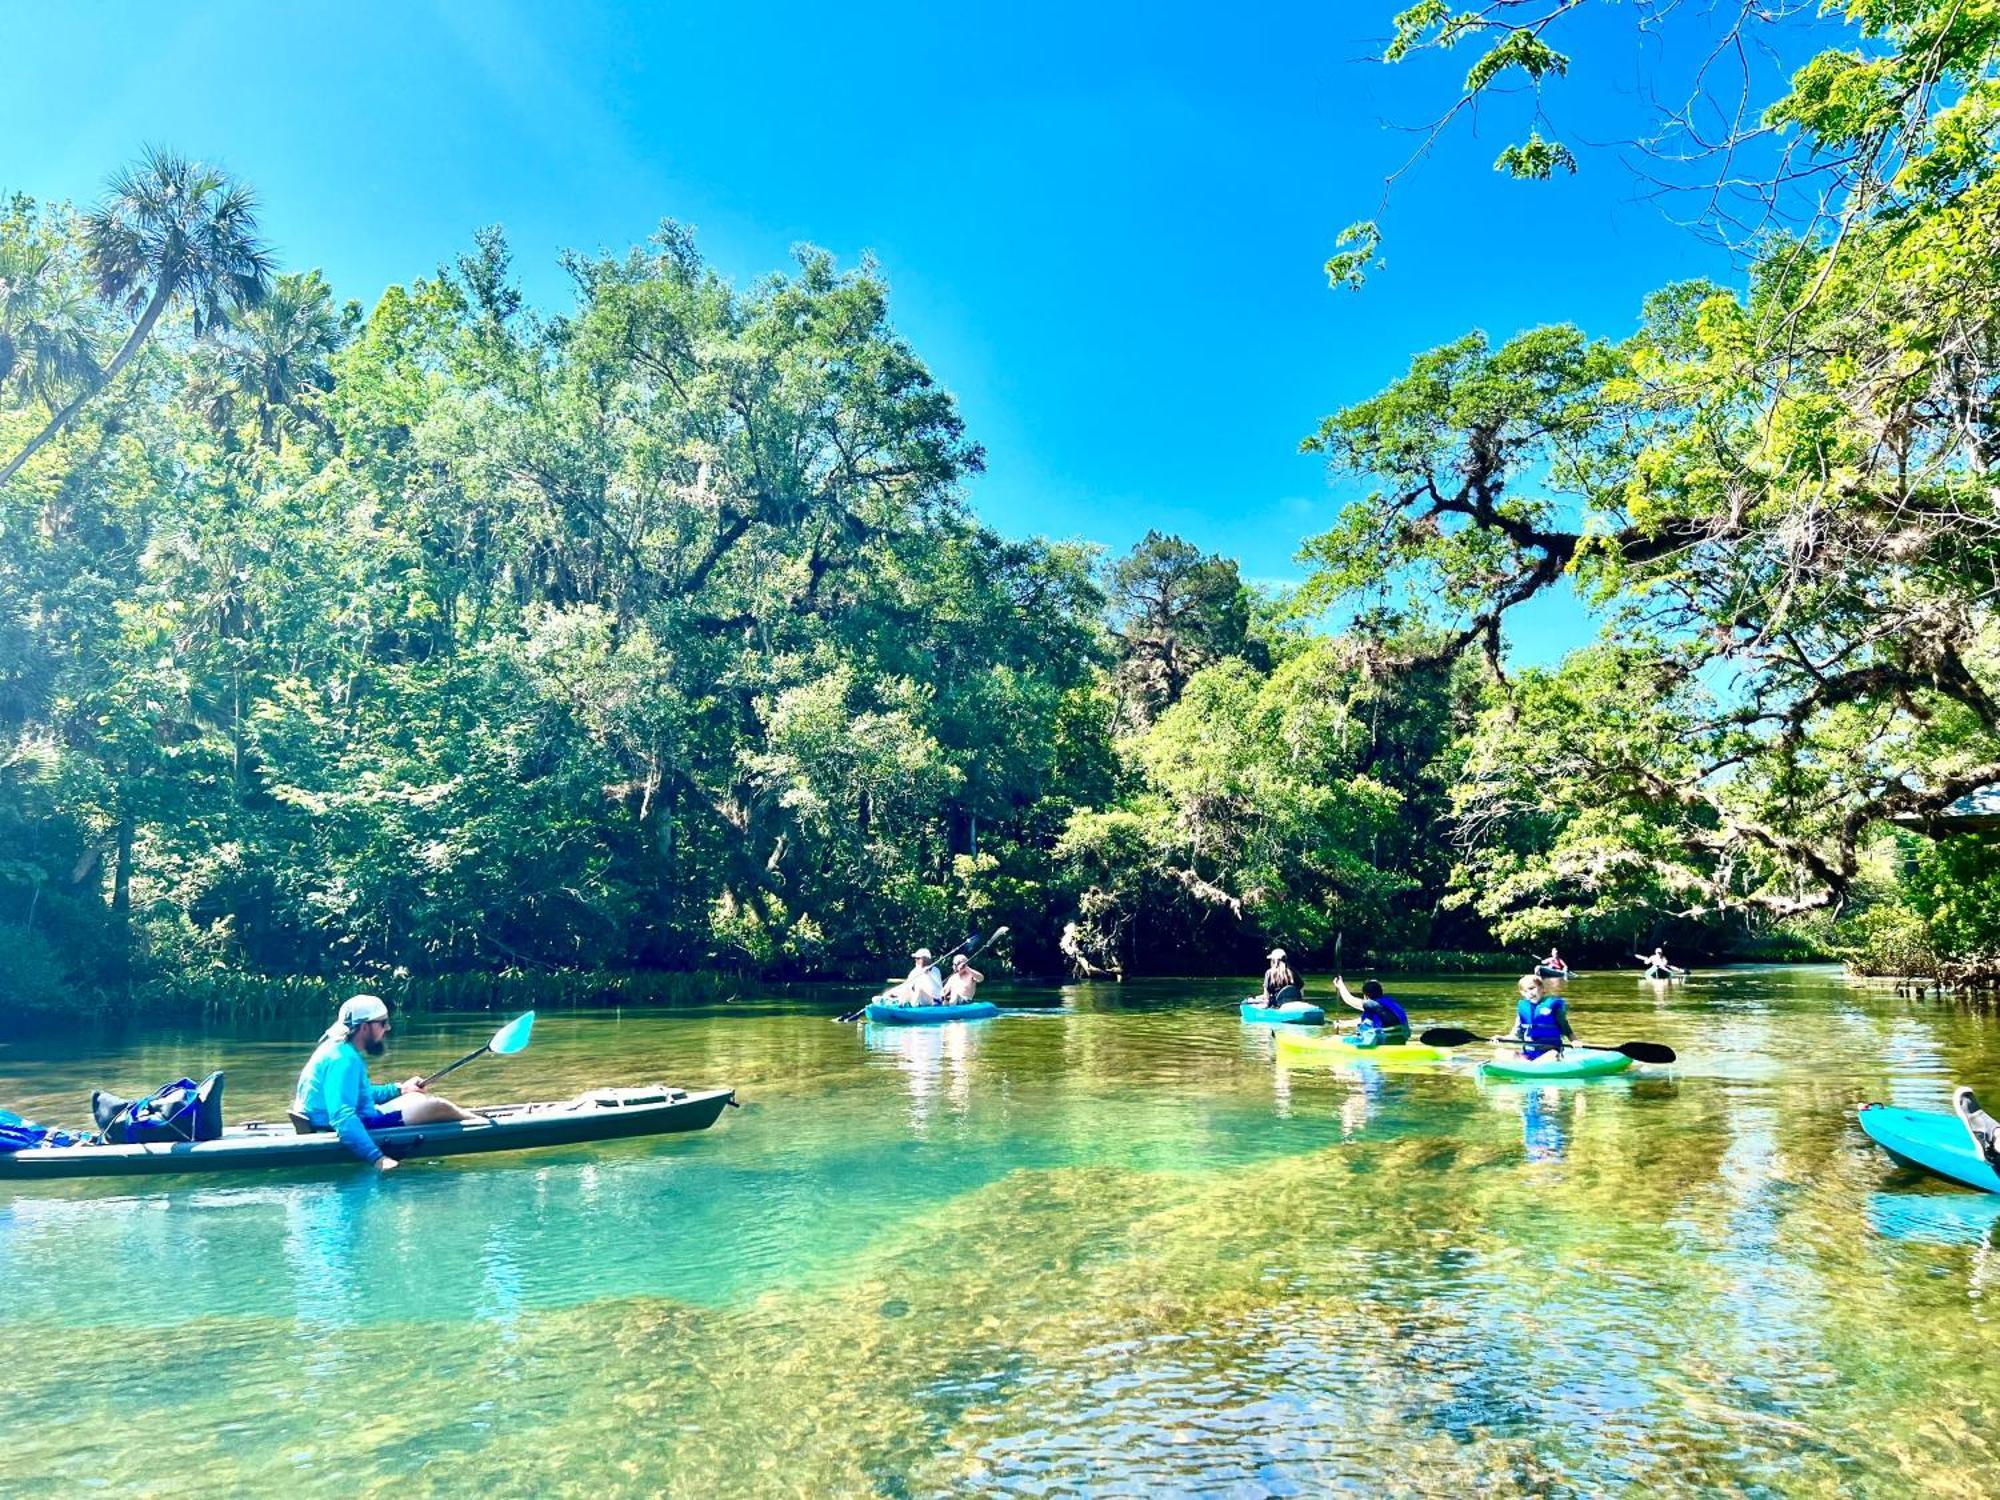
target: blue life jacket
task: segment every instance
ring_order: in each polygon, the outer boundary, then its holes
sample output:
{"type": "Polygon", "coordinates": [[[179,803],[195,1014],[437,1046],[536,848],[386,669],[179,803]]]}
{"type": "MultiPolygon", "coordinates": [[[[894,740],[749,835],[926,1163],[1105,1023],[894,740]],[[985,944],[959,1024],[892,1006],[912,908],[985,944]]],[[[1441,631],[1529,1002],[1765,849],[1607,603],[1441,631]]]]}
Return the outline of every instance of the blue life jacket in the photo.
{"type": "Polygon", "coordinates": [[[1362,1020],[1380,1032],[1394,1032],[1399,1025],[1404,1030],[1410,1030],[1410,1013],[1402,1007],[1402,1002],[1390,993],[1373,1000],[1362,1000],[1362,1020]]]}
{"type": "Polygon", "coordinates": [[[1524,997],[1517,1002],[1516,1033],[1530,1042],[1545,1047],[1558,1046],[1563,1040],[1563,1029],[1566,1018],[1566,1007],[1563,997],[1556,995],[1545,995],[1534,1003],[1524,997]]]}

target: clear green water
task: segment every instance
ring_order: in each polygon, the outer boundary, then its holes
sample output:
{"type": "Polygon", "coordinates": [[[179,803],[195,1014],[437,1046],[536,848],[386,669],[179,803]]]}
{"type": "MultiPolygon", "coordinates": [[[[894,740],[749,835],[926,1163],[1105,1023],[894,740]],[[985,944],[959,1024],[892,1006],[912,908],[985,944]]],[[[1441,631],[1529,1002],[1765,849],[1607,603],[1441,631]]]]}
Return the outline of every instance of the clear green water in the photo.
{"type": "MultiPolygon", "coordinates": [[[[558,1097],[591,1083],[733,1084],[748,1106],[698,1136],[406,1168],[386,1177],[347,1172],[0,1189],[0,1491],[9,1496],[120,1494],[1328,1494],[1879,1494],[2000,1492],[2000,1200],[1912,1180],[1870,1147],[1850,1117],[1863,1100],[1942,1108],[1953,1079],[2000,1087],[2000,1028],[1975,1016],[1848,985],[1830,970],[1704,973],[1667,991],[1620,976],[1571,983],[1583,1035],[1670,1042],[1682,1065],[1556,1088],[1481,1084],[1470,1067],[1386,1073],[1276,1067],[1270,1034],[1236,1019],[1242,984],[1162,983],[1065,991],[1066,1008],[935,1030],[835,1027],[832,993],[685,1012],[544,1016],[530,1052],[455,1077],[466,1100],[558,1097]]],[[[226,1064],[230,1118],[280,1113],[312,1036],[209,1033],[0,1046],[0,1106],[74,1122],[92,1085],[127,1091],[226,1064]]],[[[1498,1023],[1504,978],[1399,984],[1420,1022],[1498,1023]]],[[[437,1064],[483,1040],[493,1017],[402,1025],[382,1077],[437,1064]]]]}

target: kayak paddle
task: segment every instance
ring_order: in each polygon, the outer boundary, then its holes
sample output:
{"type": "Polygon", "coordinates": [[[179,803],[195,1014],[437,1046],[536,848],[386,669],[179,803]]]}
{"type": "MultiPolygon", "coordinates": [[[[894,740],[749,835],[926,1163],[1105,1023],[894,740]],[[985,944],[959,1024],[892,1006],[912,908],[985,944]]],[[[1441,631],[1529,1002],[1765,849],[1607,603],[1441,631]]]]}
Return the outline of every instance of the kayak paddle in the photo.
{"type": "MultiPolygon", "coordinates": [[[[940,966],[950,960],[953,956],[978,940],[979,935],[976,931],[967,936],[959,945],[939,956],[932,962],[940,966]]],[[[862,1006],[833,1018],[837,1024],[849,1023],[855,1021],[865,1013],[866,1003],[862,1006]]],[[[896,979],[891,984],[903,983],[903,979],[896,979]]]]}
{"type": "MultiPolygon", "coordinates": [[[[1567,1042],[1552,1050],[1588,1050],[1620,1053],[1638,1062],[1669,1065],[1678,1059],[1674,1049],[1664,1044],[1636,1041],[1611,1047],[1575,1042],[1567,1042]]],[[[1504,1044],[1519,1044],[1521,1038],[1505,1037],[1491,1037],[1459,1028],[1440,1027],[1424,1030],[1417,1039],[1424,1045],[1447,1048],[1485,1041],[1504,1044]]]]}
{"type": "Polygon", "coordinates": [[[525,1049],[530,1041],[535,1012],[530,1010],[501,1027],[486,1044],[420,1081],[419,1088],[426,1088],[432,1083],[481,1056],[490,1053],[499,1056],[513,1055],[525,1049]]]}
{"type": "MultiPolygon", "coordinates": [[[[965,950],[968,961],[1010,931],[1009,927],[1003,924],[982,940],[977,933],[970,935],[955,948],[941,955],[937,961],[940,965],[965,950]]],[[[867,1008],[866,1004],[855,1010],[834,1018],[837,1023],[851,1022],[863,1015],[867,1008]]]]}

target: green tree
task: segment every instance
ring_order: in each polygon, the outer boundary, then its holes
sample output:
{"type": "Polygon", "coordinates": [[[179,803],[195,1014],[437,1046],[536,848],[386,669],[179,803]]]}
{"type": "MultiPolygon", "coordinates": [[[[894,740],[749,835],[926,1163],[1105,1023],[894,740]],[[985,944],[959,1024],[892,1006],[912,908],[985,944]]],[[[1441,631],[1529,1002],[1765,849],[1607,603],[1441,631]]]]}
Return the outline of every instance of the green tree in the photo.
{"type": "Polygon", "coordinates": [[[138,163],[114,176],[107,200],[84,219],[87,261],[98,295],[137,317],[100,377],[87,381],[0,470],[2,487],[77,415],[90,398],[118,377],[171,306],[184,308],[196,334],[224,326],[238,310],[261,301],[268,288],[271,259],[259,238],[253,192],[217,169],[158,148],[148,148],[138,163]]]}
{"type": "Polygon", "coordinates": [[[1152,722],[1178,699],[1190,679],[1204,667],[1247,651],[1251,604],[1233,561],[1205,554],[1180,538],[1150,530],[1133,551],[1110,568],[1107,591],[1120,658],[1118,679],[1130,720],[1141,727],[1152,722]]]}

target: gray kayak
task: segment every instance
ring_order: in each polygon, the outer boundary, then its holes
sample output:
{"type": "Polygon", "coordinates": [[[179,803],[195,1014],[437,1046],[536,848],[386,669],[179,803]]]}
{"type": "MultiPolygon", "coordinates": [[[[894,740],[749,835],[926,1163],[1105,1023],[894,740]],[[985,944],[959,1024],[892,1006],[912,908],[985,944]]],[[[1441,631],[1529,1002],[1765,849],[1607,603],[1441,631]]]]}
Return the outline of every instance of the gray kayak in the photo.
{"type": "MultiPolygon", "coordinates": [[[[733,1089],[687,1091],[654,1085],[589,1091],[566,1101],[482,1107],[482,1121],[400,1126],[372,1133],[385,1153],[402,1160],[538,1148],[706,1129],[733,1100],[733,1089]]],[[[190,1143],[40,1147],[0,1154],[0,1182],[171,1173],[362,1165],[329,1130],[301,1135],[290,1122],[250,1122],[226,1129],[219,1139],[190,1143]]]]}

